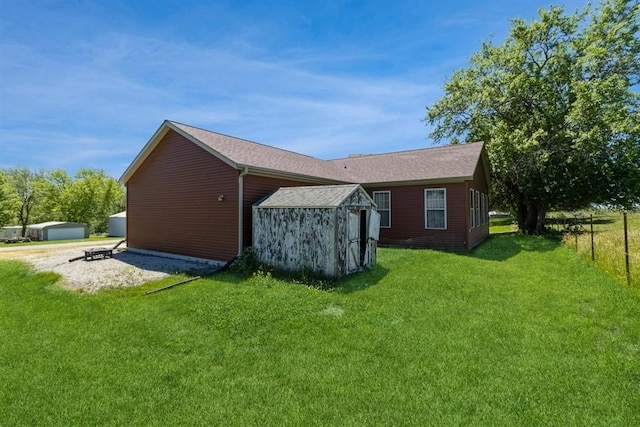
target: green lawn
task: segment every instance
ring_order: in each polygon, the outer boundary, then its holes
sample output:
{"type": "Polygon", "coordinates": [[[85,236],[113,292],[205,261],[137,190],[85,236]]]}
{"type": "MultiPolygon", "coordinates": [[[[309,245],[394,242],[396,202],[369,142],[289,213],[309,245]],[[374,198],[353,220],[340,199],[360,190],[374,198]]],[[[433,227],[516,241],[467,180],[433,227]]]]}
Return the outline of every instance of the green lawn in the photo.
{"type": "Polygon", "coordinates": [[[514,223],[514,219],[509,217],[510,218],[491,218],[489,222],[490,228],[490,234],[495,234],[508,233],[516,231],[518,227],[514,223]]]}
{"type": "Polygon", "coordinates": [[[0,425],[422,425],[587,425],[620,426],[640,425],[640,297],[592,266],[566,247],[542,238],[505,234],[494,236],[469,255],[423,250],[381,249],[376,269],[351,277],[329,292],[258,276],[244,281],[229,272],[147,296],[143,293],[162,284],[90,295],[62,291],[53,274],[33,274],[21,263],[0,261],[0,425]]]}

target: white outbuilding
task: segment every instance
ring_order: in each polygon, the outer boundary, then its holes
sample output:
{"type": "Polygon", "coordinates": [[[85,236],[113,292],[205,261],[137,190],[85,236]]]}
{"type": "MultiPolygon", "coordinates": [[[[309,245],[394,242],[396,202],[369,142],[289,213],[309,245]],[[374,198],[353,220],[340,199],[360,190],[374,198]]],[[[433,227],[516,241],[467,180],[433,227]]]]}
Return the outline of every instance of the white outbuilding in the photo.
{"type": "Polygon", "coordinates": [[[22,237],[22,226],[5,226],[0,229],[0,239],[14,239],[22,237]]]}
{"type": "Polygon", "coordinates": [[[278,268],[290,271],[298,271],[304,269],[330,277],[340,277],[373,266],[376,261],[376,253],[380,219],[375,203],[363,188],[357,184],[335,185],[296,187],[283,187],[253,207],[253,248],[260,261],[278,268]]]}
{"type": "Polygon", "coordinates": [[[28,225],[26,234],[30,239],[39,241],[83,239],[89,237],[89,229],[87,224],[71,222],[60,222],[52,221],[38,224],[28,225]]]}
{"type": "Polygon", "coordinates": [[[126,211],[122,211],[124,212],[117,213],[110,216],[108,220],[108,235],[115,237],[126,237],[126,211]]]}

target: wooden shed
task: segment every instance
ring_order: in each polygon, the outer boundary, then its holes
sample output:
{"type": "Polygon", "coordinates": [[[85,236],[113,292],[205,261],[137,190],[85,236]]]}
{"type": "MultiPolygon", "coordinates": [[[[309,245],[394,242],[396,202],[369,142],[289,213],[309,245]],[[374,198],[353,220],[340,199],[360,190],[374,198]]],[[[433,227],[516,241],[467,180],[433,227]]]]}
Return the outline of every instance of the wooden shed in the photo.
{"type": "Polygon", "coordinates": [[[380,219],[375,203],[363,188],[358,184],[348,184],[281,188],[265,199],[253,205],[253,248],[259,260],[266,264],[289,271],[298,271],[305,268],[329,277],[340,277],[374,265],[376,261],[376,253],[380,219]]]}

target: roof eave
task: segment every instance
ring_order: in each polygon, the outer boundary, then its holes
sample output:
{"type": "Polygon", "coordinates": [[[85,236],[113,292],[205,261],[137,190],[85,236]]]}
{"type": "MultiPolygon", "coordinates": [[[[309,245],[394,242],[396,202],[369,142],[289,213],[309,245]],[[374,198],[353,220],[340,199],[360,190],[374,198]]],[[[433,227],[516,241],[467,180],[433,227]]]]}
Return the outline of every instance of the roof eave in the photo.
{"type": "Polygon", "coordinates": [[[251,175],[274,178],[289,179],[297,181],[303,181],[311,183],[326,184],[356,184],[356,182],[352,182],[330,178],[325,178],[312,175],[308,175],[265,168],[263,168],[247,165],[240,164],[236,166],[239,169],[244,169],[248,170],[248,174],[251,175]]]}
{"type": "Polygon", "coordinates": [[[165,120],[125,171],[118,181],[122,184],[126,184],[131,177],[170,130],[172,130],[225,163],[235,169],[242,169],[239,165],[232,161],[187,132],[176,126],[170,120],[165,120]]]}
{"type": "Polygon", "coordinates": [[[156,131],[138,154],[130,164],[118,180],[121,184],[125,185],[131,177],[162,139],[168,132],[170,128],[168,126],[169,121],[165,120],[156,131]]]}
{"type": "Polygon", "coordinates": [[[360,183],[364,187],[378,187],[382,186],[391,187],[412,186],[419,185],[433,185],[440,184],[461,183],[466,181],[473,180],[473,176],[463,176],[461,177],[455,177],[439,178],[416,180],[394,181],[366,182],[360,183]]]}

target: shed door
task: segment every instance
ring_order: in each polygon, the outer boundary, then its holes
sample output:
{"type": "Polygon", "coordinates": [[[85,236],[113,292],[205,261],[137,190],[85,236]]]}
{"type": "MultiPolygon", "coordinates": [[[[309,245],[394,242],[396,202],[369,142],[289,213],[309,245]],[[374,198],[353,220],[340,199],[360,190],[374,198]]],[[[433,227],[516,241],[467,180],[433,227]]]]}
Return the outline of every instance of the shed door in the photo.
{"type": "Polygon", "coordinates": [[[85,236],[84,228],[80,227],[75,227],[73,228],[65,228],[49,229],[47,233],[47,240],[60,240],[79,239],[83,239],[85,236]]]}
{"type": "Polygon", "coordinates": [[[360,265],[360,211],[352,212],[350,210],[348,218],[348,247],[347,251],[348,269],[348,273],[353,272],[358,270],[360,265]]]}
{"type": "Polygon", "coordinates": [[[369,227],[369,233],[368,237],[376,241],[380,240],[379,239],[380,223],[380,214],[374,210],[370,210],[369,227]]]}

